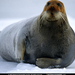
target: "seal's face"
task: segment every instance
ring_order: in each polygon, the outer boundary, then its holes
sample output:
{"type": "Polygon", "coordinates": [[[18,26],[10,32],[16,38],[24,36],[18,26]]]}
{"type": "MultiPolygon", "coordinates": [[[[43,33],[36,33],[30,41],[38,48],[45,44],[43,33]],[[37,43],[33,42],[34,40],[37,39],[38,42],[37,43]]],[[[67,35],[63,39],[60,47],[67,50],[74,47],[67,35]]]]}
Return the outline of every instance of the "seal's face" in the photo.
{"type": "Polygon", "coordinates": [[[61,13],[66,14],[65,11],[65,9],[63,3],[57,0],[51,0],[47,2],[42,13],[44,15],[42,15],[46,20],[50,22],[51,21],[56,21],[60,19],[61,17],[60,13],[61,15],[61,13]]]}

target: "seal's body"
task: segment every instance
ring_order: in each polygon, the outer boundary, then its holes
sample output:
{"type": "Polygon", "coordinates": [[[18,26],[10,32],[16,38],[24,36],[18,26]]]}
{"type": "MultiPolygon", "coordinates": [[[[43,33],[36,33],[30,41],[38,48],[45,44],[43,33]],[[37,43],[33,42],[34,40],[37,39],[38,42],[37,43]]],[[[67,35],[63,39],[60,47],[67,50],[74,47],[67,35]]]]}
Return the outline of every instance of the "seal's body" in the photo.
{"type": "Polygon", "coordinates": [[[0,41],[3,43],[0,43],[0,55],[5,59],[10,61],[14,61],[21,62],[19,61],[23,60],[25,49],[25,40],[27,36],[29,36],[31,25],[32,23],[37,17],[33,18],[32,18],[28,20],[24,20],[17,23],[11,25],[7,27],[2,31],[1,30],[0,37],[0,41]]]}
{"type": "Polygon", "coordinates": [[[73,31],[68,22],[65,10],[63,3],[57,0],[51,0],[47,2],[43,11],[40,16],[35,17],[28,20],[17,23],[10,26],[9,26],[3,30],[0,34],[0,52],[1,56],[7,60],[15,61],[20,62],[22,60],[24,62],[28,63],[35,64],[40,67],[42,68],[53,67],[66,67],[72,63],[74,59],[75,47],[75,35],[73,31]]]}

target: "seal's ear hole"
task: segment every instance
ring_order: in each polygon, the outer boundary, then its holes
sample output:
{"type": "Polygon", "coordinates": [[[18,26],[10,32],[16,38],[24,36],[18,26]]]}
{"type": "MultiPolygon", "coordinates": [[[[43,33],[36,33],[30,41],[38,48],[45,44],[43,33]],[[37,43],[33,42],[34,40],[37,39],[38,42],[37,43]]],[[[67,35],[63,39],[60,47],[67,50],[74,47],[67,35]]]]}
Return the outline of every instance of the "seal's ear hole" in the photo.
{"type": "Polygon", "coordinates": [[[56,4],[61,7],[61,4],[59,3],[56,4]]]}
{"type": "Polygon", "coordinates": [[[47,5],[48,6],[52,3],[48,2],[47,5]]]}

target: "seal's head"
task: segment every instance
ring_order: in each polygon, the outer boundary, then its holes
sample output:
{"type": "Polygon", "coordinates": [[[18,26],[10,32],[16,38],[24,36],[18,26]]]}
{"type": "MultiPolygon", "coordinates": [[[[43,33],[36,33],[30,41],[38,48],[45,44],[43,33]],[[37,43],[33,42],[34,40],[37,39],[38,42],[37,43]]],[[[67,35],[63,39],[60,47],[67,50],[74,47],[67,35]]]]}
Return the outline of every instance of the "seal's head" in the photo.
{"type": "Polygon", "coordinates": [[[61,17],[62,14],[66,15],[64,4],[60,1],[58,0],[51,0],[47,2],[42,13],[42,17],[46,20],[50,22],[51,20],[51,22],[54,21],[52,22],[59,20],[62,16],[61,17]]]}

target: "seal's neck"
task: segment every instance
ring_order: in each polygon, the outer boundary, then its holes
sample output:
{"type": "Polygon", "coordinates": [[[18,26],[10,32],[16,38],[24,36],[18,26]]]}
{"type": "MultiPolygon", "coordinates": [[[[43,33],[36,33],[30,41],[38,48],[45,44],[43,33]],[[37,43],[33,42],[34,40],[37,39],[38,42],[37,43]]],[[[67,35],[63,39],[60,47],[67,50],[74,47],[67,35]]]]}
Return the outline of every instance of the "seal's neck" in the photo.
{"type": "Polygon", "coordinates": [[[62,18],[57,21],[48,22],[48,21],[41,19],[43,20],[38,20],[39,25],[38,23],[38,29],[40,34],[46,37],[50,37],[51,35],[62,34],[60,33],[64,34],[64,33],[68,28],[68,22],[66,17],[66,21],[65,22],[62,18]]]}

